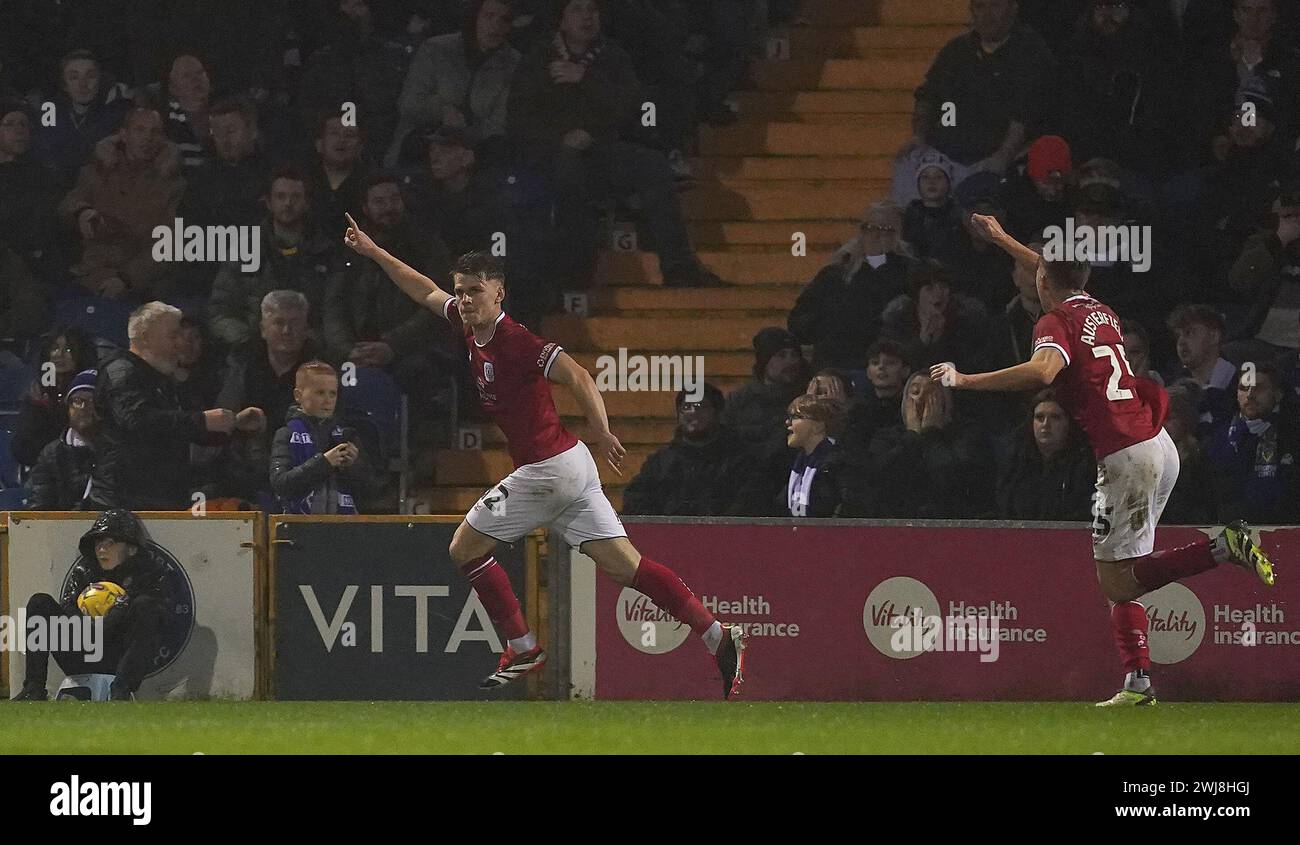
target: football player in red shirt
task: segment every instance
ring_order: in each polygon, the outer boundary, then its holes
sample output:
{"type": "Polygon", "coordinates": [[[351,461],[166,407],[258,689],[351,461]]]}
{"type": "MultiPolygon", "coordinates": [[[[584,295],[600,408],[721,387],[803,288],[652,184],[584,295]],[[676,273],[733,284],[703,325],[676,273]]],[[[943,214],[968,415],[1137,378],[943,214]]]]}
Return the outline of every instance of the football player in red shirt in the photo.
{"type": "Polygon", "coordinates": [[[349,216],[345,245],[377,263],[405,294],[446,319],[466,336],[470,365],[482,404],[505,435],[516,470],[484,494],[459,525],[449,547],[450,558],[470,579],[493,622],[508,643],[497,668],[480,686],[492,690],[541,667],[547,657],[525,622],[508,577],[492,557],[497,542],[513,543],[540,525],[549,524],[619,584],[639,591],[702,638],[722,674],[724,699],[737,693],[743,680],[746,637],[741,626],[718,622],[670,568],[641,555],[628,540],[623,525],[603,492],[592,450],[620,474],[626,451],[610,429],[604,403],[590,374],[559,346],[538,337],[504,313],[505,279],[501,262],[483,252],[462,255],[454,269],[454,297],[374,243],[349,216]],[[552,382],[568,387],[596,436],[591,450],[563,427],[550,392],[552,382]]]}
{"type": "Polygon", "coordinates": [[[1055,385],[1058,399],[1086,433],[1098,461],[1093,530],[1094,555],[1100,587],[1110,603],[1113,633],[1127,672],[1122,690],[1099,706],[1142,706],[1156,703],[1149,675],[1148,618],[1139,597],[1174,581],[1229,562],[1255,574],[1269,587],[1274,583],[1273,565],[1253,539],[1244,521],[1229,523],[1216,538],[1153,553],[1155,529],[1179,474],[1179,457],[1171,438],[1162,428],[1169,401],[1163,388],[1148,378],[1136,376],[1128,364],[1119,320],[1111,309],[1085,292],[1090,267],[1083,262],[1049,262],[1008,236],[994,217],[974,214],[973,221],[984,237],[1036,271],[1036,284],[1044,313],[1035,326],[1033,351],[1029,361],[994,372],[962,375],[949,362],[933,366],[931,378],[956,389],[1016,391],[1055,385]]]}

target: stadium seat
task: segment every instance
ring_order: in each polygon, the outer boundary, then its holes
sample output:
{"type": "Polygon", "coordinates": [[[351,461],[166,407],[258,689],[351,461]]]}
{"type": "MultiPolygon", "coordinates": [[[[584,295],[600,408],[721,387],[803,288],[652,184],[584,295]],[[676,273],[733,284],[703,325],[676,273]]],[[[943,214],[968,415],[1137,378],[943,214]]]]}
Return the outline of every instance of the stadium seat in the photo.
{"type": "MultiPolygon", "coordinates": [[[[12,434],[8,427],[0,428],[0,490],[16,487],[20,484],[19,474],[21,469],[19,464],[12,453],[12,434]]],[[[12,425],[11,417],[5,417],[4,421],[12,425]]]]}
{"type": "Polygon", "coordinates": [[[23,487],[0,489],[0,511],[28,510],[31,506],[30,501],[31,491],[23,487]]]}
{"type": "Polygon", "coordinates": [[[120,347],[128,346],[127,323],[133,307],[123,302],[95,297],[80,297],[56,302],[55,307],[55,324],[59,326],[75,325],[84,329],[94,336],[110,342],[120,347]]]}
{"type": "Polygon", "coordinates": [[[355,371],[355,380],[346,379],[341,391],[341,405],[344,416],[355,423],[371,428],[378,437],[382,454],[382,463],[387,471],[397,473],[399,478],[399,503],[401,510],[405,512],[409,474],[408,416],[409,412],[408,400],[391,376],[380,368],[362,367],[355,371]]]}

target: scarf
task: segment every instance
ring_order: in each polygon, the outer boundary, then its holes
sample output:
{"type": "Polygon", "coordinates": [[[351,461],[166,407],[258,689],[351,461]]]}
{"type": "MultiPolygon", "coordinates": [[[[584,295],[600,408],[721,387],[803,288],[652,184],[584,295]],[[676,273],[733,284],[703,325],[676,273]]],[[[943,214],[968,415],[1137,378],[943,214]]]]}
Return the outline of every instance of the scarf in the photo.
{"type": "MultiPolygon", "coordinates": [[[[300,417],[296,417],[287,422],[291,433],[289,447],[295,466],[300,466],[322,452],[314,441],[308,421],[300,417]]],[[[310,514],[317,512],[313,510],[314,499],[321,488],[315,488],[299,499],[283,502],[285,513],[310,514]]],[[[351,494],[340,475],[335,485],[338,501],[337,514],[355,515],[357,511],[351,494]]],[[[334,424],[330,436],[341,438],[343,431],[340,425],[334,424]]],[[[328,513],[329,502],[325,502],[320,513],[328,513]]]]}
{"type": "Polygon", "coordinates": [[[788,505],[792,516],[806,516],[814,478],[817,471],[831,453],[836,441],[828,436],[810,453],[801,450],[793,465],[788,484],[788,505]]]}

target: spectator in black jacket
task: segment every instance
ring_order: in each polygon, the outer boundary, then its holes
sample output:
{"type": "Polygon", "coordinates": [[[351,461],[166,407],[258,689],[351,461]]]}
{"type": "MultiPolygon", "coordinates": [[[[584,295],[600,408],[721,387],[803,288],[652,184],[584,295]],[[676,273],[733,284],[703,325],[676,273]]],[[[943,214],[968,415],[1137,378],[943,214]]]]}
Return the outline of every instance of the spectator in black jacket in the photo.
{"type": "Polygon", "coordinates": [[[894,199],[903,204],[915,197],[906,184],[900,191],[900,183],[911,178],[913,159],[931,145],[957,163],[955,182],[960,183],[969,173],[983,171],[1000,174],[1006,171],[1028,137],[1033,136],[1051,99],[1047,94],[1055,62],[1047,45],[1033,29],[1017,21],[1017,0],[980,0],[971,4],[972,30],[954,38],[941,49],[916,92],[911,136],[898,153],[894,199]],[[957,120],[946,119],[948,102],[955,105],[957,120]]]}
{"type": "Polygon", "coordinates": [[[78,510],[82,509],[95,459],[94,442],[98,423],[94,408],[94,395],[97,372],[93,370],[84,370],[75,377],[64,398],[69,422],[67,430],[57,439],[51,441],[42,450],[30,477],[31,494],[31,509],[36,510],[78,510]]]}
{"type": "Polygon", "coordinates": [[[364,454],[355,431],[346,427],[334,415],[339,391],[339,377],[334,368],[323,361],[310,361],[298,367],[293,397],[296,404],[288,412],[285,426],[278,429],[272,443],[269,479],[285,513],[312,514],[357,514],[357,499],[365,500],[376,483],[370,459],[364,454]]]}
{"type": "Polygon", "coordinates": [[[51,655],[67,675],[91,673],[116,675],[110,686],[109,700],[132,700],[140,684],[152,670],[161,632],[166,619],[170,580],[163,561],[147,544],[147,538],[139,519],[128,510],[114,509],[103,512],[78,544],[81,557],[69,574],[64,591],[58,599],[44,592],[33,595],[26,604],[27,619],[44,618],[48,631],[60,625],[66,631],[76,624],[73,620],[82,615],[76,601],[88,585],[111,581],[127,593],[104,615],[103,636],[93,647],[83,643],[83,649],[28,649],[26,656],[26,669],[21,691],[13,699],[20,701],[42,701],[47,699],[48,665],[51,655]]]}
{"type": "Polygon", "coordinates": [[[1055,391],[1049,388],[1035,395],[1029,420],[1022,429],[1014,433],[1011,451],[999,475],[996,493],[999,519],[1054,521],[1091,521],[1096,477],[1096,461],[1087,441],[1069,415],[1056,399],[1055,391]]]}
{"type": "MultiPolygon", "coordinates": [[[[638,119],[643,98],[631,57],[602,34],[600,9],[595,0],[568,0],[560,5],[560,26],[553,38],[536,46],[521,62],[511,85],[507,120],[508,134],[526,150],[532,164],[551,174],[560,195],[555,214],[565,222],[559,228],[576,233],[575,240],[590,242],[597,220],[589,198],[600,187],[637,195],[642,205],[642,218],[653,237],[665,286],[674,287],[716,286],[722,282],[700,264],[693,253],[667,157],[655,150],[628,142],[622,136],[638,119]]],[[[590,268],[574,268],[575,278],[589,275],[590,268]]]]}
{"type": "Polygon", "coordinates": [[[33,466],[45,445],[60,435],[68,425],[67,410],[63,400],[76,375],[84,370],[96,368],[98,356],[93,340],[79,327],[68,326],[57,329],[46,336],[39,370],[20,406],[11,446],[14,457],[25,466],[33,466]]]}
{"type": "Polygon", "coordinates": [[[721,390],[707,383],[700,401],[688,401],[685,390],[676,395],[677,429],[672,442],[649,457],[638,474],[624,490],[623,512],[632,515],[688,516],[714,516],[728,514],[736,498],[741,474],[747,462],[746,452],[734,432],[719,423],[725,404],[721,390]]]}
{"type": "Polygon", "coordinates": [[[753,338],[755,361],[752,380],[732,393],[727,402],[723,417],[723,424],[735,431],[746,444],[758,444],[770,440],[780,432],[782,420],[789,402],[802,391],[807,382],[808,374],[798,341],[788,332],[778,327],[770,327],[759,331],[753,338]]]}
{"type": "MultiPolygon", "coordinates": [[[[208,226],[253,226],[259,224],[266,211],[264,200],[270,169],[268,159],[260,149],[256,107],[248,100],[226,97],[214,104],[209,113],[209,129],[215,153],[214,157],[195,169],[188,178],[179,213],[187,225],[208,226]]],[[[212,262],[204,262],[191,273],[186,293],[208,296],[218,266],[212,262]]]]}
{"type": "Polygon", "coordinates": [[[859,467],[849,462],[838,441],[844,422],[844,404],[837,399],[806,394],[796,398],[789,406],[786,419],[787,446],[795,451],[795,459],[790,471],[786,488],[786,506],[789,516],[819,518],[865,516],[868,512],[864,501],[863,478],[859,467]]]}
{"type": "Polygon", "coordinates": [[[843,441],[847,448],[865,453],[873,437],[879,431],[902,426],[901,412],[904,388],[910,372],[905,347],[893,340],[881,339],[868,350],[868,382],[866,395],[850,401],[846,414],[847,419],[843,441]]]}
{"type": "Polygon", "coordinates": [[[328,236],[344,230],[347,224],[345,214],[360,208],[364,187],[369,174],[369,164],[362,159],[367,137],[360,125],[345,123],[340,115],[331,113],[318,122],[315,143],[316,160],[312,170],[311,200],[318,230],[328,236]]]}
{"type": "Polygon", "coordinates": [[[174,378],[181,341],[181,310],[161,302],[150,302],[133,311],[128,325],[129,349],[101,367],[96,392],[96,410],[104,425],[97,442],[98,458],[92,476],[89,500],[96,507],[128,507],[147,510],[189,509],[195,489],[190,470],[190,444],[204,442],[210,434],[229,434],[237,429],[247,433],[259,431],[266,423],[260,408],[248,408],[237,414],[219,407],[200,412],[183,408],[174,378]]]}
{"type": "Polygon", "coordinates": [[[931,382],[924,372],[917,372],[910,377],[905,388],[902,410],[903,426],[878,432],[871,442],[868,479],[878,492],[878,515],[890,518],[920,518],[953,519],[982,517],[991,511],[992,469],[987,446],[980,431],[954,420],[952,390],[931,382]]]}
{"type": "Polygon", "coordinates": [[[60,271],[55,268],[62,262],[56,254],[56,209],[68,186],[52,166],[37,159],[31,148],[34,128],[37,122],[25,101],[0,99],[0,254],[8,248],[23,261],[31,273],[53,277],[60,271]]]}
{"type": "Polygon", "coordinates": [[[882,317],[882,333],[907,348],[909,362],[915,367],[923,368],[942,361],[965,361],[974,363],[982,349],[987,325],[987,314],[979,301],[954,291],[950,273],[936,262],[928,261],[915,266],[908,274],[908,292],[894,299],[887,307],[882,317]]]}
{"type": "Polygon", "coordinates": [[[903,219],[902,211],[891,203],[878,203],[867,209],[860,226],[859,236],[839,251],[834,262],[821,270],[801,292],[787,320],[789,330],[801,343],[813,345],[813,367],[860,370],[866,366],[865,352],[880,335],[882,316],[888,304],[906,291],[905,280],[912,263],[900,253],[900,242],[903,219]]]}
{"type": "Polygon", "coordinates": [[[216,275],[207,309],[211,335],[229,350],[255,340],[261,318],[261,305],[265,296],[273,290],[295,290],[304,294],[312,305],[318,338],[321,307],[337,241],[316,230],[312,222],[306,178],[293,168],[284,168],[271,175],[267,199],[269,219],[262,224],[261,255],[257,269],[246,273],[237,262],[223,265],[216,275]]]}

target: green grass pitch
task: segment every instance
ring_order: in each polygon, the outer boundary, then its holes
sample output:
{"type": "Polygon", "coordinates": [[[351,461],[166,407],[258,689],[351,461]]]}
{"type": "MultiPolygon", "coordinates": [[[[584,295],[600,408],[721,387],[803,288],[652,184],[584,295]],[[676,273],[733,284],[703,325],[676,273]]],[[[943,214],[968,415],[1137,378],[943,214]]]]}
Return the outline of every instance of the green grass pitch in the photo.
{"type": "Polygon", "coordinates": [[[85,736],[94,735],[94,754],[352,753],[489,754],[504,750],[507,735],[517,753],[572,753],[911,754],[915,753],[1088,754],[1157,754],[1300,753],[1300,704],[1161,703],[1152,709],[1098,710],[1089,703],[793,703],[703,702],[183,702],[118,704],[46,703],[0,703],[0,754],[85,754],[85,736]]]}

